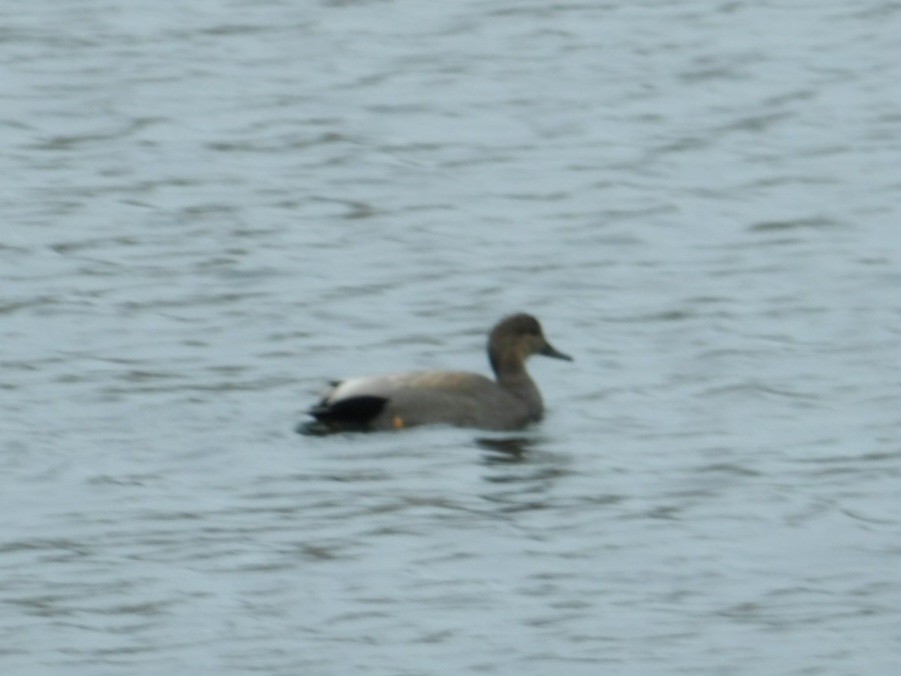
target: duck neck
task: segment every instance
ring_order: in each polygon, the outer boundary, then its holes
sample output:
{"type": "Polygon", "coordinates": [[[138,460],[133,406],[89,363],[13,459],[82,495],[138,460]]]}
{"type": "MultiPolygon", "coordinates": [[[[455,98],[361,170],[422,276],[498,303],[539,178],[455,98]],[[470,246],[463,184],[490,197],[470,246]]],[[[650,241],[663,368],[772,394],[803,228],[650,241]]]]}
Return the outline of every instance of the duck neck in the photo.
{"type": "Polygon", "coordinates": [[[498,383],[502,388],[526,403],[532,416],[536,417],[540,416],[543,410],[543,404],[539,390],[529,375],[522,360],[516,359],[502,359],[491,353],[490,361],[498,383]]]}

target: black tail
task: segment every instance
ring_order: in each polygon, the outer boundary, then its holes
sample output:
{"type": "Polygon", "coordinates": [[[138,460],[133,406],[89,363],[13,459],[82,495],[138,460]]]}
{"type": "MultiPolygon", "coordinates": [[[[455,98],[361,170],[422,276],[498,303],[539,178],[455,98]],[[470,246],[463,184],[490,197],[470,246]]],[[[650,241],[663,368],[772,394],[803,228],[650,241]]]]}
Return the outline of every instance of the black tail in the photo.
{"type": "Polygon", "coordinates": [[[374,396],[357,396],[330,402],[323,400],[308,412],[315,418],[315,422],[300,425],[296,431],[307,434],[326,434],[331,432],[350,431],[365,431],[368,427],[368,423],[382,411],[387,402],[386,398],[374,396]]]}

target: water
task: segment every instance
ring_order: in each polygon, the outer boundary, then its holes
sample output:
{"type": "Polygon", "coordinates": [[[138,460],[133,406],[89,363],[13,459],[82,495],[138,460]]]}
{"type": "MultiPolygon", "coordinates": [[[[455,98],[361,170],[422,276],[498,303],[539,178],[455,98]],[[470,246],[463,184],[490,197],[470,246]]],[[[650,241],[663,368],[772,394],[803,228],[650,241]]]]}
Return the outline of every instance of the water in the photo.
{"type": "Polygon", "coordinates": [[[898,478],[901,471],[899,246],[901,9],[888,1],[801,3],[304,2],[115,3],[71,0],[0,7],[0,58],[4,75],[0,203],[0,661],[4,674],[513,674],[895,674],[901,661],[898,478]],[[550,410],[541,425],[507,437],[447,428],[336,438],[300,438],[291,429],[330,378],[375,371],[439,367],[485,371],[484,333],[501,316],[517,309],[538,314],[552,343],[578,360],[572,364],[535,359],[532,368],[550,410]]]}

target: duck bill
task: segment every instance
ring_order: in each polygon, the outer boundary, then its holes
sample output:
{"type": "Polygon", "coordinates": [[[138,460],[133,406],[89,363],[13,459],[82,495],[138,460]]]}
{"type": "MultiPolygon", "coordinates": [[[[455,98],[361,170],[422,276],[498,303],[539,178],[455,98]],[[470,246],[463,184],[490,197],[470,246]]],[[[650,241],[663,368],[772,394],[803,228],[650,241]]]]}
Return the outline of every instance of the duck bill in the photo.
{"type": "Polygon", "coordinates": [[[544,356],[545,356],[568,361],[573,361],[572,357],[561,352],[555,349],[550,343],[546,343],[544,347],[537,353],[544,356]]]}

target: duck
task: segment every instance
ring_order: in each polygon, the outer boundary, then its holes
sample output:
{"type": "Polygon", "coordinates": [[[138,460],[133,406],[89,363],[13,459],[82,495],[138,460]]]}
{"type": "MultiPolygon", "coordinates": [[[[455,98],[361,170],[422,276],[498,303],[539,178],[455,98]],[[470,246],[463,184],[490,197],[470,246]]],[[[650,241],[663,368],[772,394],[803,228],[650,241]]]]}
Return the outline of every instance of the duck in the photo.
{"type": "Polygon", "coordinates": [[[501,319],[489,333],[487,346],[488,358],[495,379],[476,373],[453,371],[422,371],[362,376],[333,382],[330,390],[307,413],[314,419],[299,427],[298,431],[315,434],[356,431],[379,431],[398,430],[425,425],[445,425],[495,431],[520,429],[541,419],[545,408],[540,392],[526,369],[526,362],[534,354],[572,362],[572,357],[557,350],[545,337],[541,324],[531,314],[517,313],[501,319]]]}

